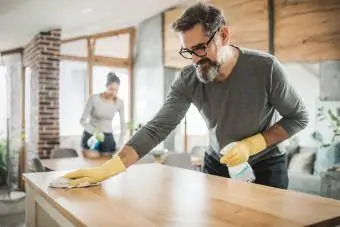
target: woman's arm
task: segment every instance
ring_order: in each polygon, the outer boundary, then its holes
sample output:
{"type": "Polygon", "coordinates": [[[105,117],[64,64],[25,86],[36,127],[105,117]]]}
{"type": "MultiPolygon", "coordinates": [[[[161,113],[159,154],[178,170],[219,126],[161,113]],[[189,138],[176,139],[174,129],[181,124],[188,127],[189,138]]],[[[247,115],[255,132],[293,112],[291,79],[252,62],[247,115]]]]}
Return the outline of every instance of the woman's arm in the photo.
{"type": "Polygon", "coordinates": [[[119,106],[119,110],[120,120],[121,132],[119,141],[118,146],[120,149],[124,144],[124,139],[126,132],[125,115],[125,111],[124,102],[125,101],[121,100],[121,105],[119,106]]]}
{"type": "Polygon", "coordinates": [[[94,130],[94,127],[88,123],[88,116],[89,116],[91,111],[93,108],[93,96],[90,96],[86,103],[85,107],[81,116],[80,123],[84,128],[87,131],[92,134],[93,134],[94,130]]]}

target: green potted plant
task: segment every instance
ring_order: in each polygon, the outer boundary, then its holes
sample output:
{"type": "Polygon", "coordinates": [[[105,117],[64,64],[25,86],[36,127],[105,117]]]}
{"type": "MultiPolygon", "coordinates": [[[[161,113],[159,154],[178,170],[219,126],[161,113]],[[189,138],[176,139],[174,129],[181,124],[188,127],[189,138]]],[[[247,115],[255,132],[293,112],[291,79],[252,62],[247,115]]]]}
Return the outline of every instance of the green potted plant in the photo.
{"type": "Polygon", "coordinates": [[[6,145],[4,141],[0,141],[0,186],[2,186],[6,185],[7,181],[7,167],[5,161],[6,145]]]}
{"type": "Polygon", "coordinates": [[[319,145],[319,148],[317,154],[317,158],[314,167],[316,173],[320,173],[327,170],[331,169],[335,166],[340,165],[340,109],[334,112],[330,109],[325,109],[324,107],[320,107],[317,113],[317,117],[318,123],[321,123],[328,127],[328,130],[319,130],[315,131],[312,135],[313,139],[316,140],[319,145]]]}
{"type": "Polygon", "coordinates": [[[315,131],[312,135],[313,138],[319,143],[321,147],[328,147],[333,145],[338,142],[337,139],[340,138],[340,113],[334,113],[329,109],[326,111],[324,107],[319,107],[318,110],[317,115],[317,119],[319,122],[323,122],[327,121],[328,125],[328,127],[331,131],[332,135],[332,137],[331,141],[326,141],[323,135],[320,131],[315,131]]]}

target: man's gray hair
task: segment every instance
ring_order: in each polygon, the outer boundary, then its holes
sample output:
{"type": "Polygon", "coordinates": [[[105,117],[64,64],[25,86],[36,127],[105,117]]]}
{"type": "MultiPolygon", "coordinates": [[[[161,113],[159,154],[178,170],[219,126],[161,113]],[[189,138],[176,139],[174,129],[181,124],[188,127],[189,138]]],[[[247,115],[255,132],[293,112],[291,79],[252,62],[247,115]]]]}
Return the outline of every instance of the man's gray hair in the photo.
{"type": "Polygon", "coordinates": [[[184,32],[193,28],[196,24],[201,24],[205,30],[207,36],[210,36],[222,26],[227,24],[224,17],[222,11],[213,5],[205,2],[198,2],[185,10],[181,17],[176,20],[172,25],[172,29],[176,32],[184,32]]]}

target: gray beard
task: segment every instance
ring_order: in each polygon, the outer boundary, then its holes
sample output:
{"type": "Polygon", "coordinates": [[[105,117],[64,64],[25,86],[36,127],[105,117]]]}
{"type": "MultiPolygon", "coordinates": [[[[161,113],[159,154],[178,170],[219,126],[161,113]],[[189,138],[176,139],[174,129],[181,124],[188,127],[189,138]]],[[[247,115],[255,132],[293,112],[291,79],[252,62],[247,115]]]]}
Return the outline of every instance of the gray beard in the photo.
{"type": "Polygon", "coordinates": [[[219,67],[214,65],[210,65],[206,67],[198,67],[196,68],[196,72],[197,78],[198,78],[200,82],[205,83],[209,83],[214,81],[220,73],[219,71],[219,67]]]}

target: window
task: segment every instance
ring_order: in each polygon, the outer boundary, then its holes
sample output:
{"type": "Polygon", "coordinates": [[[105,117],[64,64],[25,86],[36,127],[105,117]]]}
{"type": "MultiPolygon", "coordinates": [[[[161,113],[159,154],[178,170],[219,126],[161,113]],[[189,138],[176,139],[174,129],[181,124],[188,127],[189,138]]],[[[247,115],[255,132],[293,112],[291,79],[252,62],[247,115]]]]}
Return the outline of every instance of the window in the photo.
{"type": "Polygon", "coordinates": [[[63,136],[77,135],[81,135],[83,129],[80,123],[80,119],[85,105],[86,97],[86,77],[87,79],[86,63],[82,62],[70,61],[61,61],[60,68],[60,94],[59,98],[60,114],[60,135],[63,136]]]}
{"type": "Polygon", "coordinates": [[[32,105],[31,98],[31,70],[28,66],[26,69],[25,67],[25,101],[24,99],[25,105],[25,141],[27,142],[31,139],[30,135],[31,121],[31,103],[32,105]]]}
{"type": "Polygon", "coordinates": [[[87,48],[87,41],[86,39],[82,39],[82,40],[75,41],[61,44],[61,49],[60,51],[62,55],[73,56],[83,57],[87,57],[88,53],[87,48]]]}
{"type": "MultiPolygon", "coordinates": [[[[209,142],[209,136],[207,127],[205,122],[203,118],[197,108],[192,103],[185,117],[186,123],[187,148],[187,152],[191,151],[193,147],[198,146],[208,146],[209,142]]],[[[182,134],[184,135],[184,130],[182,130],[182,134]]]]}
{"type": "Polygon", "coordinates": [[[129,41],[130,35],[128,34],[122,34],[117,36],[102,38],[96,40],[95,55],[120,58],[128,58],[129,54],[129,41]]]}
{"type": "Polygon", "coordinates": [[[6,122],[8,105],[7,100],[7,88],[6,71],[6,67],[0,65],[0,107],[1,105],[0,112],[0,139],[5,138],[6,136],[6,122]]]}

